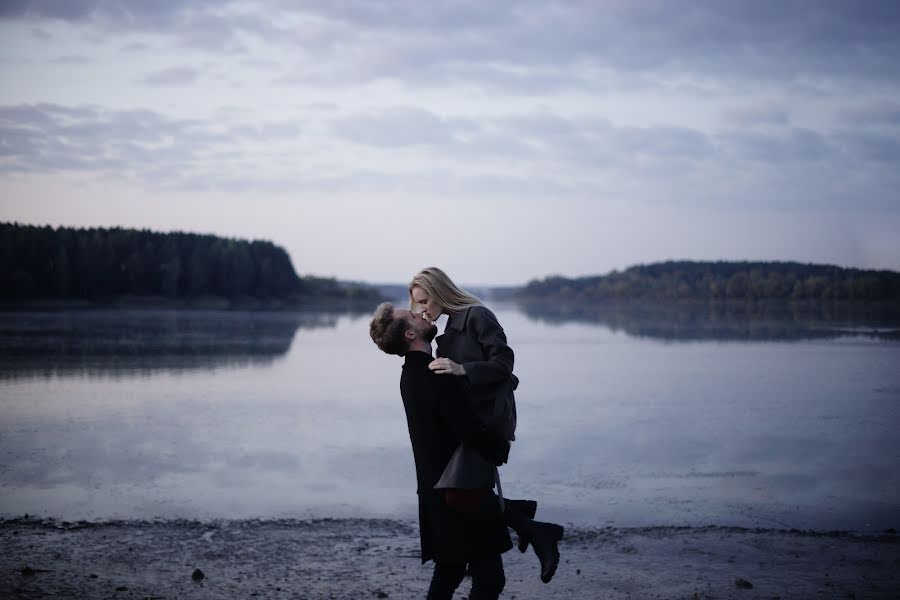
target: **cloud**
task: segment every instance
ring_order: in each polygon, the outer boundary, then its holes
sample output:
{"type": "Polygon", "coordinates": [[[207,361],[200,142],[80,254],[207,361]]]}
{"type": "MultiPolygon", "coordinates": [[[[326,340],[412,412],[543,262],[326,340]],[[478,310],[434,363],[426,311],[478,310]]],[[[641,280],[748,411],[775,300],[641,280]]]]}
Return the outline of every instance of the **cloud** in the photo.
{"type": "Polygon", "coordinates": [[[182,13],[188,10],[200,10],[215,5],[214,1],[194,0],[159,0],[152,2],[137,0],[14,0],[0,5],[0,18],[13,19],[52,19],[70,22],[99,21],[109,21],[125,27],[135,28],[158,27],[170,24],[182,13]]]}
{"type": "Polygon", "coordinates": [[[32,28],[31,33],[34,38],[39,40],[48,41],[54,38],[52,35],[46,31],[40,28],[32,28]]]}
{"type": "MultiPolygon", "coordinates": [[[[148,145],[162,143],[167,130],[171,132],[177,128],[158,115],[145,111],[130,111],[114,114],[99,109],[85,108],[72,109],[53,105],[26,105],[0,108],[0,136],[5,155],[0,167],[4,171],[43,172],[65,170],[99,170],[136,168],[129,165],[129,159],[134,159],[134,149],[141,144],[148,145]]],[[[176,148],[167,148],[171,154],[176,148]]]]}
{"type": "Polygon", "coordinates": [[[456,143],[462,135],[475,131],[478,127],[470,120],[454,118],[442,118],[426,110],[415,108],[391,108],[377,113],[347,117],[335,120],[332,125],[333,130],[337,135],[357,143],[378,147],[429,146],[443,146],[456,143]]]}
{"type": "Polygon", "coordinates": [[[0,18],[9,19],[16,19],[28,17],[37,18],[46,18],[68,20],[76,20],[83,19],[90,15],[92,6],[97,2],[82,0],[73,0],[69,2],[62,2],[34,0],[10,0],[0,4],[0,18]]]}
{"type": "Polygon", "coordinates": [[[787,125],[790,119],[788,109],[781,104],[771,101],[760,101],[728,108],[723,111],[723,118],[729,123],[743,127],[761,125],[787,125]]]}
{"type": "Polygon", "coordinates": [[[886,166],[891,165],[895,166],[900,164],[900,136],[877,132],[859,131],[849,131],[841,133],[836,136],[844,146],[849,158],[856,162],[881,163],[886,166]]]}
{"type": "Polygon", "coordinates": [[[293,52],[294,61],[313,58],[320,68],[295,74],[294,78],[343,83],[391,79],[417,85],[440,85],[463,82],[488,89],[505,89],[512,93],[542,94],[550,90],[591,86],[591,74],[610,72],[666,77],[676,73],[734,82],[760,81],[826,84],[836,81],[895,83],[900,77],[900,5],[894,0],[824,0],[819,2],[760,0],[751,3],[715,0],[663,3],[652,0],[611,0],[601,3],[551,3],[529,0],[513,4],[447,0],[415,1],[217,2],[210,0],[168,0],[157,2],[98,0],[4,2],[0,18],[36,22],[59,20],[102,29],[109,36],[145,31],[170,36],[186,46],[243,55],[249,54],[248,39],[293,52]]]}
{"type": "Polygon", "coordinates": [[[900,125],[900,102],[885,98],[881,98],[862,104],[858,104],[839,111],[838,116],[841,120],[849,124],[865,126],[874,125],[900,125]]]}
{"type": "Polygon", "coordinates": [[[669,202],[672,197],[703,203],[752,198],[757,205],[774,202],[802,205],[845,204],[849,198],[882,206],[897,178],[888,174],[900,159],[900,140],[886,133],[849,130],[830,132],[803,128],[702,130],[667,124],[640,127],[617,125],[603,118],[572,118],[545,111],[514,116],[452,117],[410,106],[337,113],[316,111],[309,116],[266,121],[251,113],[221,112],[208,119],[174,118],[152,110],[113,110],[95,106],[68,107],[51,104],[0,106],[0,173],[53,173],[73,171],[128,180],[137,179],[152,187],[227,189],[232,192],[299,189],[324,193],[436,194],[479,197],[564,198],[620,197],[642,202],[669,202]]]}
{"type": "Polygon", "coordinates": [[[797,162],[819,161],[835,157],[835,149],[833,144],[818,132],[800,128],[795,128],[787,131],[775,133],[751,131],[734,131],[722,133],[717,137],[726,152],[741,159],[756,162],[776,163],[780,165],[797,162]]]}
{"type": "Polygon", "coordinates": [[[701,158],[711,156],[713,152],[713,147],[706,134],[700,131],[682,127],[670,126],[645,127],[647,128],[627,127],[617,128],[614,148],[631,154],[649,155],[669,159],[681,157],[686,158],[701,158]]]}
{"type": "Polygon", "coordinates": [[[94,61],[89,57],[82,55],[64,55],[50,61],[52,64],[69,65],[82,65],[89,64],[94,61]]]}
{"type": "Polygon", "coordinates": [[[265,3],[248,9],[242,2],[221,2],[214,0],[157,0],[150,2],[135,0],[20,0],[12,3],[4,3],[0,15],[0,19],[39,22],[61,21],[70,24],[94,28],[103,35],[99,40],[112,35],[121,36],[136,32],[164,34],[179,40],[183,46],[204,48],[211,51],[245,53],[246,49],[240,41],[240,36],[248,33],[273,38],[281,33],[280,28],[265,10],[265,3]]]}
{"type": "Polygon", "coordinates": [[[557,3],[519,2],[513,6],[496,4],[476,11],[471,5],[446,2],[418,3],[397,2],[367,3],[346,2],[306,3],[303,10],[368,31],[381,51],[409,57],[402,49],[413,39],[419,50],[411,59],[382,61],[380,73],[406,76],[425,65],[443,71],[464,64],[573,68],[579,65],[638,72],[675,70],[708,76],[778,80],[804,77],[876,78],[888,82],[898,75],[900,8],[891,0],[858,3],[851,0],[810,3],[763,0],[752,4],[709,0],[686,3],[663,3],[645,0],[565,5],[557,3]]]}
{"type": "Polygon", "coordinates": [[[144,42],[129,42],[122,46],[121,52],[126,53],[133,54],[137,54],[148,51],[152,49],[150,45],[144,42]]]}
{"type": "MultiPolygon", "coordinates": [[[[0,106],[0,173],[53,173],[63,171],[75,171],[126,179],[137,178],[151,185],[197,187],[212,187],[238,169],[235,164],[265,166],[267,158],[259,149],[299,135],[302,126],[294,121],[272,121],[249,124],[215,120],[173,118],[151,110],[112,110],[94,106],[68,107],[51,104],[0,106]]],[[[247,174],[244,179],[252,183],[254,176],[247,174]]]]}
{"type": "Polygon", "coordinates": [[[710,160],[716,149],[707,134],[699,130],[671,125],[662,125],[645,127],[617,126],[604,119],[572,119],[546,112],[509,117],[484,117],[469,119],[442,118],[430,112],[413,108],[395,108],[378,114],[338,119],[334,126],[337,133],[353,143],[388,149],[420,146],[427,152],[419,158],[451,159],[459,171],[473,169],[473,159],[493,161],[478,166],[499,171],[491,175],[480,173],[479,178],[512,180],[503,172],[516,166],[529,172],[532,180],[540,172],[568,172],[570,177],[578,177],[577,170],[618,168],[639,163],[646,167],[648,161],[671,164],[671,169],[684,169],[685,163],[710,160]]]}
{"type": "Polygon", "coordinates": [[[144,82],[151,85],[189,85],[195,83],[198,79],[199,74],[197,70],[191,67],[187,67],[181,66],[155,71],[142,78],[144,82]]]}

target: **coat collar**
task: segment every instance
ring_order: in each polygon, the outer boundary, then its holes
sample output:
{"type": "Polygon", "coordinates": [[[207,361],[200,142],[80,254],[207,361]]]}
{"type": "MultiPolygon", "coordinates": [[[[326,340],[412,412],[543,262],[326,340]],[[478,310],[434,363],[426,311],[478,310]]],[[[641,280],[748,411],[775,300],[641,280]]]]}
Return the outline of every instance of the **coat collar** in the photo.
{"type": "Polygon", "coordinates": [[[416,350],[408,352],[404,355],[404,365],[411,364],[416,364],[420,363],[427,364],[433,360],[432,354],[421,351],[416,350]]]}
{"type": "Polygon", "coordinates": [[[453,329],[459,331],[463,331],[468,318],[469,312],[472,308],[471,306],[459,311],[458,311],[453,315],[448,318],[448,321],[445,329],[453,329]]]}

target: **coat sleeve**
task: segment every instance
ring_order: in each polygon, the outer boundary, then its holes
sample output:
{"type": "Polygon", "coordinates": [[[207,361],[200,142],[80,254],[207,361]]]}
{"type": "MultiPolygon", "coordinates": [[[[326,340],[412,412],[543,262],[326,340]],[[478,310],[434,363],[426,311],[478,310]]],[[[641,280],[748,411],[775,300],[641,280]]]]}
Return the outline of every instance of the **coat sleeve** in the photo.
{"type": "Polygon", "coordinates": [[[471,310],[468,319],[466,326],[469,335],[481,346],[485,360],[468,362],[463,363],[468,381],[474,387],[494,384],[509,378],[513,371],[514,359],[513,350],[508,346],[505,333],[494,315],[485,308],[478,310],[471,310]]]}
{"type": "Polygon", "coordinates": [[[510,448],[509,442],[494,431],[489,429],[477,419],[469,403],[462,400],[462,391],[454,378],[437,376],[441,384],[440,410],[441,416],[459,442],[470,446],[490,461],[499,466],[507,461],[510,448]]]}

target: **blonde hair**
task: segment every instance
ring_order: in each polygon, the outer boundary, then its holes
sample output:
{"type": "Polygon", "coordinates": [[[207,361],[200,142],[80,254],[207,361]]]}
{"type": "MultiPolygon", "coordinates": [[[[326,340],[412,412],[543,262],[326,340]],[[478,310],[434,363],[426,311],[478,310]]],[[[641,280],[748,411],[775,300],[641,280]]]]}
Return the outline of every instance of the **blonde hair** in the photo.
{"type": "Polygon", "coordinates": [[[414,287],[420,287],[433,299],[437,301],[444,311],[457,311],[473,306],[482,304],[481,300],[472,294],[460,288],[440,269],[436,267],[429,267],[423,269],[413,278],[408,287],[410,298],[410,309],[415,311],[415,304],[412,298],[412,291],[414,287]]]}

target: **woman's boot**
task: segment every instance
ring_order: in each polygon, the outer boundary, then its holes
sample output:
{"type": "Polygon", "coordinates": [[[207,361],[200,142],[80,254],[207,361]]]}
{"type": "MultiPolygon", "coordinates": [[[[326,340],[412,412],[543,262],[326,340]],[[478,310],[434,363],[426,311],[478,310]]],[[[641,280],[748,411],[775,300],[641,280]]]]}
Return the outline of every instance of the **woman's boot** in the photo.
{"type": "Polygon", "coordinates": [[[556,571],[560,558],[558,543],[562,538],[564,533],[564,528],[558,524],[535,521],[517,510],[507,502],[507,509],[504,514],[507,525],[514,529],[519,537],[520,550],[524,539],[526,549],[529,541],[541,564],[541,580],[545,583],[549,583],[556,571]]]}

